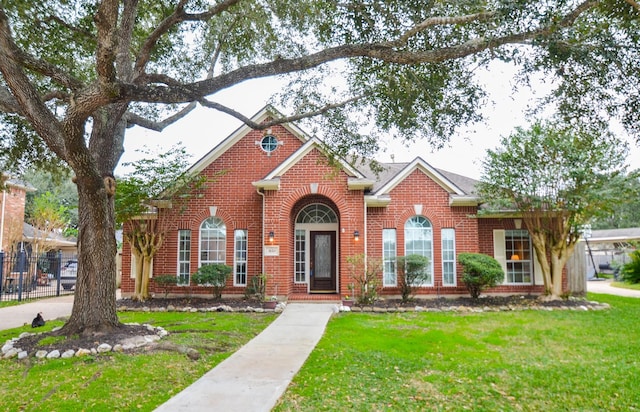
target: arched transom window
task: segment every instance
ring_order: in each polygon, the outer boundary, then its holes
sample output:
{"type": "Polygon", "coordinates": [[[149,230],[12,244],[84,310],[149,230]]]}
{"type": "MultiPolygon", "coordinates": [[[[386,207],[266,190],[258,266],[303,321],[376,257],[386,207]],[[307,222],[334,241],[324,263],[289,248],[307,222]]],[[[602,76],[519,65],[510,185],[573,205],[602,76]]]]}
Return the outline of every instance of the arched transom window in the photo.
{"type": "Polygon", "coordinates": [[[431,222],[423,216],[412,216],[405,224],[405,256],[413,254],[421,255],[427,257],[429,260],[429,264],[427,268],[428,276],[428,280],[422,284],[427,285],[433,285],[433,230],[431,222]]]}
{"type": "Polygon", "coordinates": [[[313,204],[304,208],[299,214],[297,218],[296,223],[303,224],[312,224],[333,223],[337,223],[337,217],[334,211],[329,207],[323,204],[313,204]]]}
{"type": "Polygon", "coordinates": [[[219,263],[225,264],[226,260],[226,227],[223,221],[217,217],[210,217],[203,221],[200,227],[200,265],[219,263]]]}

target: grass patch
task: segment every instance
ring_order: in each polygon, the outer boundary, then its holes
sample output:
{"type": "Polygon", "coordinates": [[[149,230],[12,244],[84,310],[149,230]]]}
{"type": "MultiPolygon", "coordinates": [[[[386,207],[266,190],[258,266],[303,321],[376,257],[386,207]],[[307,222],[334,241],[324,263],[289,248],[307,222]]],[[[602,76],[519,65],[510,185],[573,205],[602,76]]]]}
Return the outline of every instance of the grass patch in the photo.
{"type": "Polygon", "coordinates": [[[407,410],[451,411],[468,410],[488,411],[583,410],[635,410],[640,403],[640,393],[637,389],[640,372],[636,343],[640,340],[640,299],[591,294],[590,298],[611,304],[613,309],[601,311],[534,311],[462,314],[448,313],[405,313],[389,314],[353,313],[336,315],[330,322],[324,336],[277,406],[275,411],[331,411],[335,410],[374,411],[407,410]]]}
{"type": "MultiPolygon", "coordinates": [[[[15,411],[21,410],[36,411],[151,411],[203,375],[264,329],[277,316],[272,314],[201,312],[195,313],[173,312],[127,312],[119,314],[121,321],[147,323],[167,329],[171,333],[165,340],[197,349],[202,355],[199,361],[189,360],[186,356],[175,352],[164,352],[133,354],[113,353],[94,357],[48,360],[39,360],[30,357],[25,361],[0,361],[0,410],[15,411]]],[[[33,331],[29,326],[0,332],[0,342],[4,342],[26,331],[33,331]]],[[[63,324],[59,321],[49,321],[40,331],[48,331],[63,324]]]]}
{"type": "Polygon", "coordinates": [[[14,306],[25,303],[25,301],[9,300],[5,301],[0,301],[0,308],[14,306]]]}
{"type": "Polygon", "coordinates": [[[612,288],[613,287],[635,290],[640,290],[640,283],[633,283],[617,281],[615,281],[611,283],[612,288]]]}

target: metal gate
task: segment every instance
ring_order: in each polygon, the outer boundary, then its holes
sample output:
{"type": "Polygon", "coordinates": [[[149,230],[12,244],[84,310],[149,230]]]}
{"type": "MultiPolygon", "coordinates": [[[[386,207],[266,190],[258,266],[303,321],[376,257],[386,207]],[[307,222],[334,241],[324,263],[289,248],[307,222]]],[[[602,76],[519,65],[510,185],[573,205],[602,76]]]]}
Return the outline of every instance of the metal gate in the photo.
{"type": "Polygon", "coordinates": [[[39,255],[32,255],[23,249],[14,253],[0,252],[0,301],[16,300],[20,301],[28,299],[57,296],[74,293],[77,273],[77,255],[65,255],[61,252],[54,251],[39,255]]]}

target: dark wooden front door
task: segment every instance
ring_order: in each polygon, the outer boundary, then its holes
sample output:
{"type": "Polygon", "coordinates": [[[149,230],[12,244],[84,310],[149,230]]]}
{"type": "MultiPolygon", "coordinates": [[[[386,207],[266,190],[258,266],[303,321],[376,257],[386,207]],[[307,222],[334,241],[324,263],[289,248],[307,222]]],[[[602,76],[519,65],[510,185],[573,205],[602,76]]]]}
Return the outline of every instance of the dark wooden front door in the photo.
{"type": "Polygon", "coordinates": [[[310,236],[310,291],[318,293],[336,293],[336,233],[332,231],[311,231],[310,236]]]}

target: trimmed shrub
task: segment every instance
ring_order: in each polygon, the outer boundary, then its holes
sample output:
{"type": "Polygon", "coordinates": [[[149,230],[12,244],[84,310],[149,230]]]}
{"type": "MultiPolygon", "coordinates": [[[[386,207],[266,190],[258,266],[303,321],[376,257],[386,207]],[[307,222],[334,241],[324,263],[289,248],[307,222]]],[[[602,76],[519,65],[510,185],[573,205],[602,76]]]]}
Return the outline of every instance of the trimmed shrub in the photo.
{"type": "Polygon", "coordinates": [[[426,271],[426,269],[429,264],[429,259],[421,255],[414,254],[406,256],[400,256],[396,258],[397,260],[398,280],[403,304],[413,299],[416,289],[423,283],[429,280],[430,275],[426,271]]]}
{"type": "Polygon", "coordinates": [[[193,279],[199,286],[209,286],[213,287],[213,294],[216,299],[220,299],[222,296],[222,292],[225,287],[229,276],[232,271],[232,267],[222,264],[216,263],[218,264],[209,264],[201,266],[195,274],[194,273],[193,279]]]}
{"type": "Polygon", "coordinates": [[[472,298],[477,299],[483,290],[495,286],[504,279],[505,274],[501,266],[497,260],[490,256],[484,254],[474,253],[462,253],[458,255],[458,260],[463,267],[463,275],[462,279],[466,286],[472,298]]]}
{"type": "Polygon", "coordinates": [[[175,286],[178,280],[176,275],[165,274],[165,275],[154,276],[153,279],[155,283],[158,287],[162,288],[164,292],[164,298],[167,298],[170,287],[175,286]]]}

